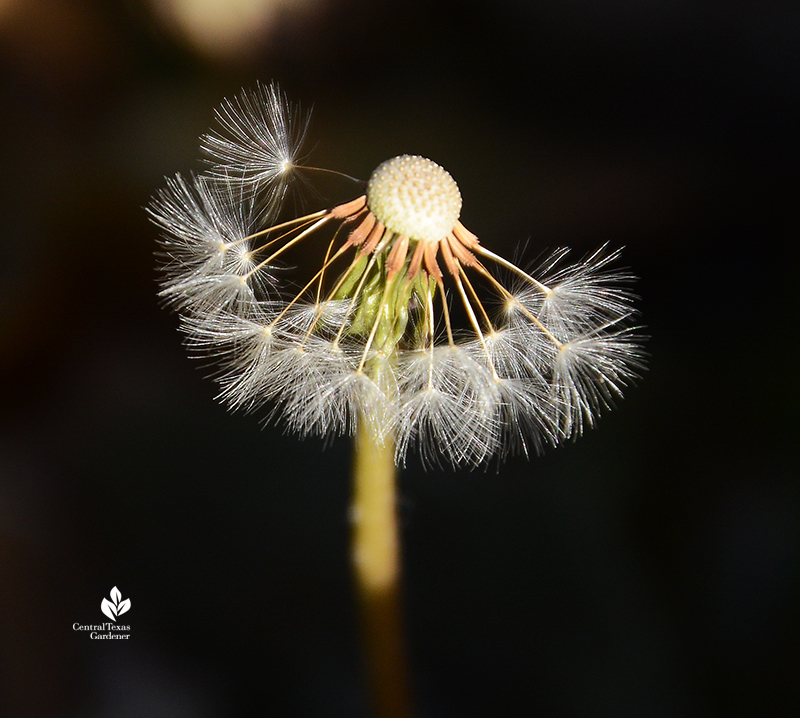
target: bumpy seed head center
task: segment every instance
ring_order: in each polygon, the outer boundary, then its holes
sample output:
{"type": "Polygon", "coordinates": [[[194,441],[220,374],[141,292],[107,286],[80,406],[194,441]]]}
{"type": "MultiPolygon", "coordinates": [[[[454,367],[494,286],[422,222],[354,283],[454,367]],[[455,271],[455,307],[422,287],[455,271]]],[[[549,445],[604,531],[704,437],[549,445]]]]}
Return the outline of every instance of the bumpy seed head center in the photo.
{"type": "Polygon", "coordinates": [[[449,234],[458,220],[462,203],[460,192],[456,183],[448,172],[431,160],[418,156],[402,155],[383,162],[372,173],[367,185],[367,200],[369,208],[379,221],[394,233],[419,241],[438,242],[449,234]]]}

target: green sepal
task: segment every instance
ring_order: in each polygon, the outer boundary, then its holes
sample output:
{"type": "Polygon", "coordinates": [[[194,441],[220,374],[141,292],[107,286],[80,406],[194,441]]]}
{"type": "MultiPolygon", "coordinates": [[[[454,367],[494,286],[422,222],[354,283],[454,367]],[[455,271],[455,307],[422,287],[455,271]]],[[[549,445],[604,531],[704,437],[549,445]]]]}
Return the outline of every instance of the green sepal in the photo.
{"type": "Polygon", "coordinates": [[[350,334],[369,334],[375,321],[377,313],[385,288],[385,281],[383,268],[384,260],[383,256],[379,255],[370,272],[366,281],[359,294],[357,310],[349,329],[350,334]]]}
{"type": "Polygon", "coordinates": [[[336,300],[350,298],[352,293],[364,272],[369,260],[368,254],[360,257],[349,271],[347,277],[335,294],[333,298],[336,300]]]}

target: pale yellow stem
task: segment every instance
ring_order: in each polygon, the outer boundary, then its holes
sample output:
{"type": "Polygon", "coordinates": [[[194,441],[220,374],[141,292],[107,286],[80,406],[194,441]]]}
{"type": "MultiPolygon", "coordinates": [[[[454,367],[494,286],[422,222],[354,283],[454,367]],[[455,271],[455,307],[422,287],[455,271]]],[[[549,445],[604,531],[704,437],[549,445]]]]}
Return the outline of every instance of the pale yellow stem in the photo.
{"type": "Polygon", "coordinates": [[[400,550],[396,511],[396,472],[393,442],[388,438],[377,439],[369,422],[361,420],[356,442],[354,464],[352,555],[359,597],[366,662],[372,697],[374,718],[411,718],[411,706],[400,607],[400,550]]]}

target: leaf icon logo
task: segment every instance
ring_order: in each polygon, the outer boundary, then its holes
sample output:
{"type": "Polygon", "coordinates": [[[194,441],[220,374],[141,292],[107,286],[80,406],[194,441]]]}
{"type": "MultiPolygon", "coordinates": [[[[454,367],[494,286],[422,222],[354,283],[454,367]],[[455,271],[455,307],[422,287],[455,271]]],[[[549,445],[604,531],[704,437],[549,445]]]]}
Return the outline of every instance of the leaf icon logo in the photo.
{"type": "Polygon", "coordinates": [[[131,605],[130,599],[122,599],[121,593],[115,585],[110,592],[111,601],[105,598],[101,601],[101,609],[103,613],[115,622],[118,616],[126,612],[130,609],[131,605]]]}

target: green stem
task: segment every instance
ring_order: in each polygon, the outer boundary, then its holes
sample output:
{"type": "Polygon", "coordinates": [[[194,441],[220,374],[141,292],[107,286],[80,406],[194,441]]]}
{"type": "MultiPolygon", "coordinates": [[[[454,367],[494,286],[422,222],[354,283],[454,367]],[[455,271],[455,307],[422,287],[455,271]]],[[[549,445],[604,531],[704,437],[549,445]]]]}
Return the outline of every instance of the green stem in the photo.
{"type": "Polygon", "coordinates": [[[352,556],[358,592],[368,675],[375,718],[410,718],[411,706],[400,607],[400,545],[398,536],[395,492],[396,472],[393,441],[377,439],[368,421],[360,421],[355,447],[354,466],[352,556]]]}

